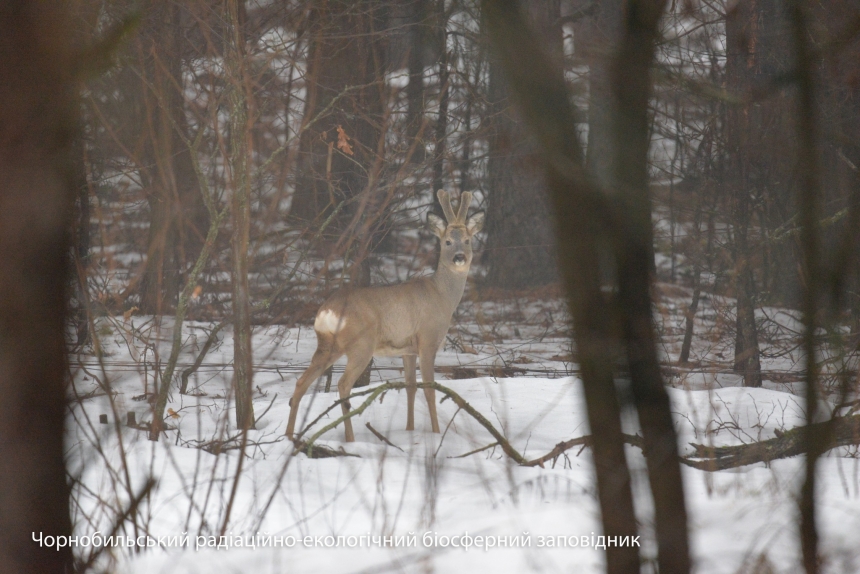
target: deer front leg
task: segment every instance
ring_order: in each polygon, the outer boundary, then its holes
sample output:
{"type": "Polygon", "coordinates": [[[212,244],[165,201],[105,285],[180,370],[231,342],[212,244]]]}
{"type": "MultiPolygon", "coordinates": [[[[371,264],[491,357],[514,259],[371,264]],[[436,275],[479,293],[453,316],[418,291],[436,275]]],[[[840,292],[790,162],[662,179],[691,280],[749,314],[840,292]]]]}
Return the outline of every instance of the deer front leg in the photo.
{"type": "MultiPolygon", "coordinates": [[[[434,372],[435,356],[439,345],[435,345],[432,347],[427,347],[422,349],[419,353],[420,366],[423,383],[429,383],[434,382],[434,372]]],[[[424,392],[428,405],[431,422],[432,432],[436,433],[440,432],[437,416],[435,397],[435,390],[432,388],[425,388],[424,392]]]]}
{"type": "MultiPolygon", "coordinates": [[[[372,348],[361,348],[347,354],[348,360],[344,373],[338,383],[339,395],[341,399],[346,399],[350,394],[354,384],[369,363],[372,357],[372,348]]],[[[345,436],[346,442],[354,442],[354,437],[351,419],[347,418],[344,422],[345,436]]],[[[342,411],[344,415],[348,415],[351,407],[348,401],[344,400],[342,404],[342,411]]]]}
{"type": "Polygon", "coordinates": [[[414,406],[417,389],[416,372],[416,355],[405,355],[402,357],[404,366],[404,376],[406,384],[407,400],[407,416],[406,431],[414,431],[414,406]]]}

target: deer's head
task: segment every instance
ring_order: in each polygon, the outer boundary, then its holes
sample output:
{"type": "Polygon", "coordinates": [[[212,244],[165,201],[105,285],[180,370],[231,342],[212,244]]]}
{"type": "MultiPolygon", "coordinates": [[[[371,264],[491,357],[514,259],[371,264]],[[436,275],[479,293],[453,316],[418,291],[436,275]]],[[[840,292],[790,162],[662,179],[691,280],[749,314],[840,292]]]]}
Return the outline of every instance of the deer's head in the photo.
{"type": "Polygon", "coordinates": [[[447,223],[431,212],[427,214],[427,224],[430,230],[440,239],[441,249],[439,265],[457,272],[467,272],[472,262],[472,237],[481,230],[484,222],[484,212],[476,212],[470,217],[466,217],[473,195],[469,192],[462,193],[456,213],[452,205],[450,196],[445,190],[438,190],[437,195],[445,216],[447,223]]]}

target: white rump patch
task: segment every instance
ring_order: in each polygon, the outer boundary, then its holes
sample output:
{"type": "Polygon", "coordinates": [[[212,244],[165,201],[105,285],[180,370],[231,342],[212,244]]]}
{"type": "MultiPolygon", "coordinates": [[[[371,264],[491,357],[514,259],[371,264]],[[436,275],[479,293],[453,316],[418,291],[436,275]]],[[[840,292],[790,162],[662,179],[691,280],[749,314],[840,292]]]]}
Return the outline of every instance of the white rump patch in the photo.
{"type": "Polygon", "coordinates": [[[346,325],[346,319],[340,317],[333,311],[329,309],[323,309],[317,314],[314,325],[315,330],[319,332],[332,333],[336,333],[343,329],[346,325]]]}

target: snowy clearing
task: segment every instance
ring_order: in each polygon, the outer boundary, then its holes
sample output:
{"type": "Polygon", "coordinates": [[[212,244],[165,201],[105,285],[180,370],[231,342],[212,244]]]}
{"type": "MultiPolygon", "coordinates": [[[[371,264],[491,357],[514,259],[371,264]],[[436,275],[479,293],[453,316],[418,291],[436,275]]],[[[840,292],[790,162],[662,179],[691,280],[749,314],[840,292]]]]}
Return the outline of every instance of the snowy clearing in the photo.
{"type": "MultiPolygon", "coordinates": [[[[591,547],[591,537],[601,534],[589,449],[578,446],[544,467],[519,467],[499,447],[460,457],[495,442],[488,432],[448,399],[439,404],[441,435],[429,433],[429,418],[421,392],[416,403],[416,432],[405,432],[406,392],[390,391],[354,421],[356,443],[345,444],[341,427],[324,434],[319,443],[357,456],[310,459],[304,453],[292,456],[292,445],[282,436],[289,411],[288,401],[301,370],[309,361],[316,339],[311,328],[261,327],[254,332],[257,429],[249,433],[237,483],[241,442],[229,398],[232,337],[227,329],[189,383],[189,396],[172,392],[168,419],[171,428],[157,443],[147,440],[147,432],[126,426],[129,411],[145,423],[151,411],[145,392],[152,393],[152,366],[157,350],[163,363],[167,354],[171,325],[166,320],[157,333],[150,317],[105,318],[99,324],[104,371],[97,357],[80,355],[67,458],[77,479],[73,518],[78,534],[109,533],[119,514],[151,477],[158,481],[137,508],[138,533],[128,523],[116,534],[153,537],[189,536],[189,548],[120,549],[99,558],[106,568],[120,572],[459,572],[467,568],[494,568],[498,572],[601,572],[603,551],[591,547]],[[293,536],[293,548],[208,548],[210,536],[293,536]],[[531,546],[487,549],[443,547],[440,537],[518,538],[531,546]],[[328,541],[415,537],[416,544],[394,547],[327,547],[328,541]],[[587,539],[589,547],[548,547],[548,536],[567,545],[587,539]],[[109,380],[115,394],[112,405],[95,380],[109,380]],[[437,537],[437,547],[424,548],[423,534],[437,537]],[[366,424],[396,446],[385,445],[366,424]]],[[[463,303],[436,366],[442,384],[456,391],[509,439],[528,459],[548,453],[558,442],[589,434],[579,379],[564,328],[564,307],[558,302],[463,303]]],[[[683,467],[696,573],[793,572],[798,567],[795,497],[803,474],[802,458],[712,473],[683,467]]],[[[773,437],[775,432],[803,424],[805,415],[797,377],[791,382],[795,359],[772,359],[767,368],[784,368],[764,389],[739,388],[738,377],[716,369],[707,354],[720,352],[719,302],[705,306],[696,329],[699,368],[675,375],[669,390],[683,454],[693,450],[688,444],[735,445],[773,437]]],[[[834,450],[819,463],[822,552],[828,558],[827,572],[858,572],[860,558],[852,535],[860,530],[860,462],[855,447],[834,450]]],[[[644,557],[652,560],[651,506],[642,452],[629,446],[644,557]]],[[[660,313],[665,355],[675,352],[674,326],[683,311],[683,292],[662,299],[660,313]]],[[[336,371],[331,393],[324,393],[325,377],[305,396],[299,420],[300,427],[322,414],[336,398],[336,371]]],[[[181,370],[192,362],[212,325],[186,324],[181,370]]],[[[375,382],[401,379],[399,360],[376,360],[375,382]]],[[[335,418],[334,410],[313,427],[317,430],[335,418]]],[[[631,419],[625,432],[637,431],[631,419]]]]}

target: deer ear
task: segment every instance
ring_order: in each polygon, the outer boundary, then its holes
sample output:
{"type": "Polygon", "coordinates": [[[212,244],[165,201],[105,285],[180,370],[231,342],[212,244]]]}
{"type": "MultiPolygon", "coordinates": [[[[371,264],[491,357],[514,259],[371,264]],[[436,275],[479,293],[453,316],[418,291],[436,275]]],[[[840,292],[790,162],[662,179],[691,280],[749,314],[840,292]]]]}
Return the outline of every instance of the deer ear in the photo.
{"type": "Polygon", "coordinates": [[[427,228],[432,232],[438,237],[440,238],[444,235],[447,225],[445,221],[434,213],[430,212],[427,216],[427,228]]]}
{"type": "Polygon", "coordinates": [[[470,234],[473,235],[479,232],[483,227],[485,219],[485,213],[482,211],[474,213],[471,217],[469,217],[466,223],[467,228],[470,234]]]}

